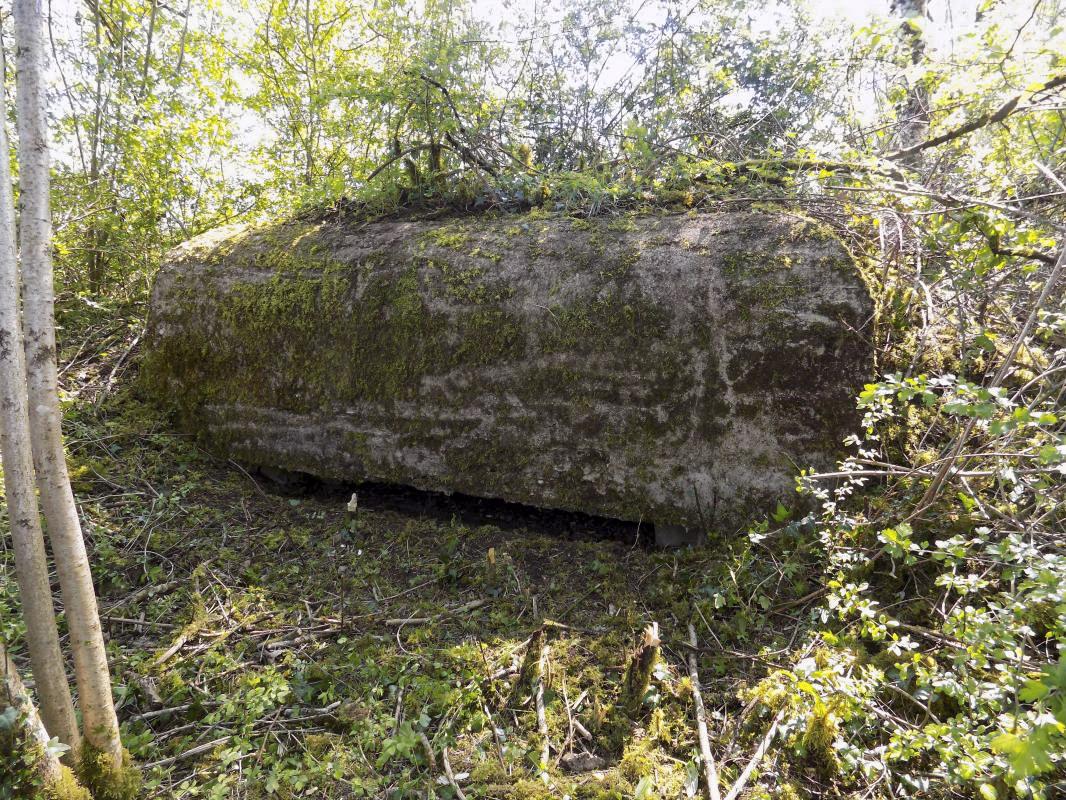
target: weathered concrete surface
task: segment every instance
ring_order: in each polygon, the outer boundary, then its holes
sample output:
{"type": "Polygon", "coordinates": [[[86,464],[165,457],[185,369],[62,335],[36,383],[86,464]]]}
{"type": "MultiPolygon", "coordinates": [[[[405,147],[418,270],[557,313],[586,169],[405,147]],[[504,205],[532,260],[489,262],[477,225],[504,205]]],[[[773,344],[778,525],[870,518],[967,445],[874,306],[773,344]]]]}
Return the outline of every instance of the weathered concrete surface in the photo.
{"type": "Polygon", "coordinates": [[[158,276],[152,298],[149,346],[142,372],[148,389],[178,406],[184,424],[233,458],[337,479],[383,481],[686,528],[733,528],[791,493],[798,468],[829,466],[856,423],[854,395],[870,372],[870,350],[860,332],[873,315],[868,294],[846,249],[823,226],[781,211],[585,220],[539,215],[469,218],[446,222],[292,223],[254,231],[219,231],[180,247],[158,276]]]}

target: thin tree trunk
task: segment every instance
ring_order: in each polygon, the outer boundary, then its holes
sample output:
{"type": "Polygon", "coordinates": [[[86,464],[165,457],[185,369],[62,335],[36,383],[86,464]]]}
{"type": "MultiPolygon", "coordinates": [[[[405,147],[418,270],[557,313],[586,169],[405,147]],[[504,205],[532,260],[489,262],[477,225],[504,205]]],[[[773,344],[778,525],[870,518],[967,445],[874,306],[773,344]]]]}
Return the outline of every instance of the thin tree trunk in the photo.
{"type": "MultiPolygon", "coordinates": [[[[0,441],[6,498],[31,664],[45,725],[49,733],[72,748],[77,745],[79,736],[57,632],[44,544],[36,498],[27,402],[26,373],[20,317],[20,297],[15,242],[15,224],[6,125],[7,113],[4,98],[0,91],[0,195],[0,441]]],[[[7,71],[0,52],[0,86],[7,71]]]]}
{"type": "Polygon", "coordinates": [[[13,706],[19,713],[22,727],[36,745],[42,748],[44,755],[37,764],[37,768],[46,785],[57,783],[61,774],[61,767],[57,758],[46,749],[50,736],[35,708],[2,641],[0,641],[0,709],[13,706]]]}
{"type": "MultiPolygon", "coordinates": [[[[899,110],[901,118],[897,133],[900,150],[907,151],[925,139],[928,134],[930,115],[929,106],[930,100],[928,87],[920,78],[907,85],[906,99],[899,110]]],[[[919,29],[912,25],[911,20],[924,19],[927,15],[928,0],[892,0],[892,13],[902,19],[898,34],[902,47],[909,52],[910,61],[913,66],[921,65],[926,59],[926,41],[919,29]]],[[[921,151],[914,151],[902,157],[898,160],[907,167],[918,169],[922,163],[921,151]]]]}
{"type": "Polygon", "coordinates": [[[147,32],[144,56],[142,67],[141,82],[138,99],[138,102],[143,101],[147,93],[147,88],[152,46],[153,35],[157,18],[158,8],[158,0],[151,0],[151,7],[149,23],[147,32]]]}
{"type": "Polygon", "coordinates": [[[62,765],[54,753],[49,750],[50,734],[46,729],[2,642],[0,642],[0,709],[6,705],[16,708],[23,731],[31,741],[26,743],[37,747],[35,767],[46,788],[53,792],[48,795],[67,800],[91,800],[90,795],[67,768],[62,765]]]}
{"type": "MultiPolygon", "coordinates": [[[[101,11],[98,6],[91,6],[94,26],[93,48],[95,55],[95,88],[93,118],[90,136],[90,152],[89,185],[95,205],[101,194],[99,185],[103,134],[103,71],[102,58],[101,11]]],[[[87,277],[90,291],[94,296],[98,294],[103,284],[106,267],[103,249],[106,234],[100,227],[100,212],[94,212],[87,235],[89,245],[87,277]]]]}
{"type": "Polygon", "coordinates": [[[106,656],[93,585],[81,530],[68,476],[61,435],[54,323],[54,295],[51,256],[52,237],[49,198],[49,157],[45,117],[43,20],[37,0],[15,0],[14,7],[17,47],[17,117],[20,165],[22,272],[26,300],[23,322],[25,340],[32,447],[39,491],[60,581],[69,630],[85,736],[90,745],[112,760],[116,769],[122,766],[122,754],[106,656]]]}

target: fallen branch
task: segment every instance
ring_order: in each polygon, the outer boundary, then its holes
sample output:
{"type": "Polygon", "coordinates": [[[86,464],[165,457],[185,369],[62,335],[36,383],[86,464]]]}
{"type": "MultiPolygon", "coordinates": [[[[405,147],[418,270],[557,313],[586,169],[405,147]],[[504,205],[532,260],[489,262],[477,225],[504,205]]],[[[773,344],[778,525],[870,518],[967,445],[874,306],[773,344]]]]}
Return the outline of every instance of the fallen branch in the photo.
{"type": "Polygon", "coordinates": [[[176,638],[172,645],[152,662],[152,668],[158,667],[167,661],[179,651],[191,637],[198,633],[203,624],[198,625],[191,625],[182,630],[176,638]]]}
{"type": "Polygon", "coordinates": [[[178,714],[186,711],[193,707],[192,703],[182,705],[148,711],[140,714],[132,718],[132,721],[145,721],[157,717],[170,714],[178,714]]]}
{"type": "MultiPolygon", "coordinates": [[[[108,613],[124,605],[135,603],[145,596],[150,595],[157,596],[165,593],[171,590],[188,584],[189,578],[181,578],[172,580],[159,584],[155,584],[143,587],[127,596],[111,603],[104,609],[104,613],[108,613]]],[[[205,566],[211,563],[211,559],[203,563],[205,566]]]]}
{"type": "Polygon", "coordinates": [[[123,353],[111,371],[109,377],[95,400],[94,406],[98,409],[106,397],[112,390],[119,371],[129,356],[139,343],[144,333],[143,327],[136,335],[132,341],[123,353]]]}
{"type": "Polygon", "coordinates": [[[545,671],[547,664],[548,648],[544,643],[544,638],[539,636],[540,651],[539,655],[534,698],[539,732],[542,739],[542,743],[539,767],[541,771],[546,771],[550,755],[549,733],[547,725],[544,698],[544,689],[545,671]]]}
{"type": "Polygon", "coordinates": [[[746,767],[725,796],[724,800],[735,800],[746,785],[752,774],[765,755],[777,731],[780,721],[784,715],[783,708],[774,718],[766,734],[753,754],[746,767]]]}
{"type": "Polygon", "coordinates": [[[482,598],[477,600],[471,601],[454,609],[446,610],[433,616],[423,617],[394,618],[385,620],[384,624],[391,627],[396,626],[403,626],[413,624],[424,624],[451,616],[471,611],[487,604],[490,600],[482,598]]]}
{"type": "Polygon", "coordinates": [[[499,731],[487,705],[488,704],[482,703],[482,708],[490,727],[495,745],[499,764],[507,772],[507,766],[505,762],[502,742],[501,741],[499,731]]]}
{"type": "Polygon", "coordinates": [[[720,800],[719,780],[715,763],[710,748],[706,718],[706,713],[701,693],[697,665],[696,651],[698,647],[698,641],[694,625],[690,623],[688,627],[689,643],[692,649],[688,655],[688,663],[694,701],[699,743],[704,769],[704,778],[706,791],[710,800],[720,800]]]}
{"type": "Polygon", "coordinates": [[[575,730],[573,715],[566,687],[565,674],[561,682],[561,686],[563,697],[563,707],[566,712],[568,723],[567,735],[562,744],[557,750],[557,756],[555,762],[556,766],[560,765],[564,756],[569,750],[575,734],[575,730]]]}
{"type": "Polygon", "coordinates": [[[492,682],[517,673],[519,672],[519,668],[513,665],[499,669],[488,677],[488,682],[492,682]]]}
{"type": "Polygon", "coordinates": [[[136,619],[118,616],[108,615],[100,615],[102,621],[119,623],[124,624],[130,624],[136,626],[165,628],[172,629],[179,627],[175,624],[141,619],[136,619]]]}
{"type": "Polygon", "coordinates": [[[540,676],[544,635],[544,628],[542,626],[537,628],[527,640],[528,645],[520,667],[518,677],[512,690],[511,703],[516,706],[520,701],[523,705],[529,698],[523,695],[527,688],[531,693],[535,693],[540,676]]]}
{"type": "Polygon", "coordinates": [[[176,755],[147,764],[142,768],[145,770],[166,766],[209,751],[229,741],[232,737],[227,735],[194,747],[176,755]]]}
{"type": "Polygon", "coordinates": [[[593,741],[593,736],[578,719],[575,718],[573,722],[575,730],[581,737],[588,741],[593,741]]]}
{"type": "Polygon", "coordinates": [[[466,800],[466,797],[455,778],[452,767],[450,763],[447,746],[443,746],[441,756],[445,774],[449,783],[455,792],[456,796],[459,800],[466,800]]]}

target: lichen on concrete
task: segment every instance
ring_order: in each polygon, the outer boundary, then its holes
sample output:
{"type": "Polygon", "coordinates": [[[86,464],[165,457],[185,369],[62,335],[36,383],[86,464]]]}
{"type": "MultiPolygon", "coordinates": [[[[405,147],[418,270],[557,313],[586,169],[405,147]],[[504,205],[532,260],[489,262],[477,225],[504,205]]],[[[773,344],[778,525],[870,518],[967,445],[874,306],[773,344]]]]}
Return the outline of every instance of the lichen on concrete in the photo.
{"type": "Polygon", "coordinates": [[[386,481],[622,518],[704,529],[737,527],[751,513],[791,493],[796,467],[829,465],[855,423],[853,394],[869,376],[871,353],[861,330],[871,316],[871,300],[845,248],[825,227],[781,210],[582,220],[548,215],[473,217],[442,223],[411,221],[348,226],[341,220],[280,224],[183,246],[161,272],[153,293],[149,348],[142,371],[147,389],[178,407],[184,425],[233,458],[340,479],[386,481]]]}

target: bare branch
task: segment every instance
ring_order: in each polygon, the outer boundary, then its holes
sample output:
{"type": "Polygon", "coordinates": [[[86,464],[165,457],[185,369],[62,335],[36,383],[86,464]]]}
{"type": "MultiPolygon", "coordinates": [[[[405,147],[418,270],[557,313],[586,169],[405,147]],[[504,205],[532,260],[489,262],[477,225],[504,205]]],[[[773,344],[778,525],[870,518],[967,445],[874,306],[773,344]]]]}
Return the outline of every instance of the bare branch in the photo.
{"type": "Polygon", "coordinates": [[[1009,99],[993,112],[983,114],[964,124],[944,133],[904,149],[885,155],[886,160],[897,161],[917,153],[952,141],[977,130],[1002,121],[1018,110],[1018,105],[1026,94],[1034,95],[1066,85],[1066,73],[1053,77],[1035,91],[1021,93],[1009,99]]]}

